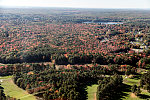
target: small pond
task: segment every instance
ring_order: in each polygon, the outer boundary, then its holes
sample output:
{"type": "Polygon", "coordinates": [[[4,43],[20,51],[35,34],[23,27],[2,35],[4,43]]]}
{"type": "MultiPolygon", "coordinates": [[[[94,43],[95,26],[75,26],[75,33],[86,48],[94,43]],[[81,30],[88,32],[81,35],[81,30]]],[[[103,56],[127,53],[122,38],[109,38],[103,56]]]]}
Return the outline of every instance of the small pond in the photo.
{"type": "Polygon", "coordinates": [[[111,24],[109,25],[118,24],[123,24],[123,22],[94,22],[90,21],[92,22],[89,21],[87,22],[82,22],[88,24],[92,23],[105,24],[111,24]]]}

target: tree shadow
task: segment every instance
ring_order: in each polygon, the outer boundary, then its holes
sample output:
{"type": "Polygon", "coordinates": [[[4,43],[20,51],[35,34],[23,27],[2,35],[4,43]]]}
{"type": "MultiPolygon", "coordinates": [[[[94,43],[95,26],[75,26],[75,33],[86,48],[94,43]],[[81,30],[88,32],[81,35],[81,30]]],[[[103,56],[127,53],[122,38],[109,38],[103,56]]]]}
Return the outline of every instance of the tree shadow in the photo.
{"type": "Polygon", "coordinates": [[[148,95],[143,94],[139,94],[139,98],[144,99],[148,99],[149,100],[150,98],[150,96],[148,95]]]}
{"type": "Polygon", "coordinates": [[[1,85],[0,83],[0,90],[3,90],[4,89],[1,85]]]}
{"type": "Polygon", "coordinates": [[[111,99],[109,100],[121,100],[127,96],[128,94],[125,92],[131,92],[131,86],[126,84],[122,84],[118,90],[116,91],[114,91],[114,93],[111,99]]]}
{"type": "Polygon", "coordinates": [[[130,79],[132,79],[139,80],[141,77],[141,75],[139,74],[134,76],[130,79]]]}

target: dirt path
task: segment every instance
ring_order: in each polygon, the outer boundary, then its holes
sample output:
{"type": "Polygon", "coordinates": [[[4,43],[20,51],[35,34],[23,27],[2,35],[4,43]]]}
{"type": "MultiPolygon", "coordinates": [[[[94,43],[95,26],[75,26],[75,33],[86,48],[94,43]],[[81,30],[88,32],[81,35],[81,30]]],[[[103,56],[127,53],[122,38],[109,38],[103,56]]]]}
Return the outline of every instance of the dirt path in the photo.
{"type": "Polygon", "coordinates": [[[133,93],[130,94],[131,98],[137,98],[137,96],[133,93]]]}
{"type": "Polygon", "coordinates": [[[96,98],[96,93],[94,93],[94,100],[98,100],[96,98]]]}

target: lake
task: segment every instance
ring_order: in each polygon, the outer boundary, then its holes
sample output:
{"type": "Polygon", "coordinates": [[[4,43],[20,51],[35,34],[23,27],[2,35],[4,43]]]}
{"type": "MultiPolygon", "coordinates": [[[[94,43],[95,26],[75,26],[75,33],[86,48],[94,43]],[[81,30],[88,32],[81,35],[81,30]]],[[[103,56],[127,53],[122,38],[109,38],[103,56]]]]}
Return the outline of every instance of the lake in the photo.
{"type": "Polygon", "coordinates": [[[82,22],[88,24],[92,23],[105,24],[112,24],[110,25],[117,24],[123,24],[123,22],[82,22]]]}

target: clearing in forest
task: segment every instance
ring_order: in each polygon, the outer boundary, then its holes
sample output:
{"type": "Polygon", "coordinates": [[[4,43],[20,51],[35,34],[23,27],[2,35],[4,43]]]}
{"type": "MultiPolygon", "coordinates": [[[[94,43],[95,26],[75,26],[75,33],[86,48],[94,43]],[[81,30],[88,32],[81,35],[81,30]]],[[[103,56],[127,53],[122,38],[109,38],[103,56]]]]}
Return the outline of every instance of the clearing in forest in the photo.
{"type": "MultiPolygon", "coordinates": [[[[150,93],[145,90],[141,89],[141,95],[139,96],[134,95],[131,91],[131,90],[127,92],[123,92],[126,94],[128,94],[121,100],[149,100],[150,98],[150,93]]],[[[135,75],[139,78],[131,78],[123,76],[124,80],[123,83],[131,87],[134,85],[140,86],[139,85],[140,79],[141,78],[137,76],[139,75],[135,75]]]]}
{"type": "Polygon", "coordinates": [[[95,85],[87,86],[88,99],[89,100],[96,100],[96,94],[98,85],[97,84],[93,84],[95,85]]]}
{"type": "Polygon", "coordinates": [[[21,100],[36,100],[36,97],[31,94],[29,94],[24,90],[20,88],[16,85],[14,84],[12,80],[12,76],[7,76],[5,77],[0,77],[0,81],[1,79],[0,83],[3,88],[4,88],[4,92],[5,94],[11,96],[9,97],[13,97],[21,100]]]}

